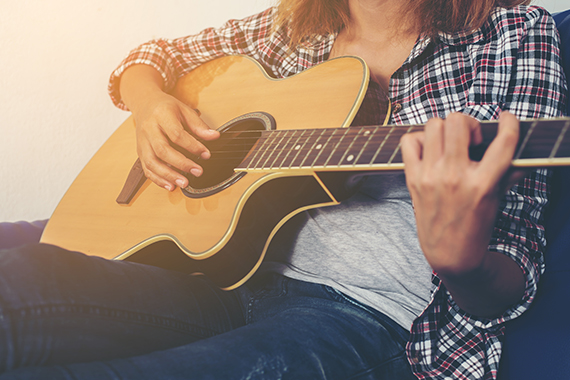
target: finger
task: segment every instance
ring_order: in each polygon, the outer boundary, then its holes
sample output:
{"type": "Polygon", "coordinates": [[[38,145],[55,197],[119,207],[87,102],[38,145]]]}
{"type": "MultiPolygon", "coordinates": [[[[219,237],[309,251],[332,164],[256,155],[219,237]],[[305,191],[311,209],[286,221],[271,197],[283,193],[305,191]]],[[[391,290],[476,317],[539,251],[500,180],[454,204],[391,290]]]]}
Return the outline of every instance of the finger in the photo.
{"type": "Polygon", "coordinates": [[[197,164],[173,148],[161,131],[152,129],[151,132],[143,130],[141,130],[137,136],[137,140],[138,154],[145,170],[149,172],[147,177],[158,185],[169,189],[176,185],[180,187],[187,187],[187,178],[172,167],[178,168],[181,172],[191,173],[192,175],[199,176],[202,174],[202,168],[197,164]]]}
{"type": "Polygon", "coordinates": [[[171,191],[175,190],[176,186],[175,184],[168,181],[162,177],[156,174],[147,167],[145,163],[142,163],[142,159],[141,162],[143,166],[143,169],[146,177],[161,188],[165,188],[166,190],[171,191]]]}
{"type": "Polygon", "coordinates": [[[425,133],[423,132],[416,132],[403,135],[400,141],[401,150],[406,178],[409,184],[411,179],[416,177],[417,174],[420,169],[422,158],[422,152],[424,143],[425,133]]]}
{"type": "Polygon", "coordinates": [[[487,149],[480,163],[480,170],[486,173],[491,182],[498,183],[510,167],[515,152],[519,137],[519,123],[515,116],[508,112],[503,112],[500,116],[497,134],[487,149]]]}
{"type": "Polygon", "coordinates": [[[444,154],[452,160],[452,162],[461,162],[469,159],[469,146],[477,143],[473,140],[482,140],[480,124],[477,120],[469,116],[459,113],[452,113],[445,119],[443,130],[444,138],[444,154]]]}
{"type": "MultiPolygon", "coordinates": [[[[170,142],[188,152],[198,157],[205,159],[210,158],[211,154],[207,148],[193,135],[187,130],[178,116],[175,113],[174,115],[170,115],[165,119],[160,121],[159,125],[160,129],[170,142]]],[[[166,157],[161,155],[162,149],[165,149],[164,153],[170,152],[162,139],[157,141],[158,143],[156,146],[157,154],[168,163],[173,164],[166,157]]],[[[188,172],[190,168],[186,169],[179,167],[180,169],[188,172]]],[[[196,119],[203,124],[205,123],[198,118],[196,119]]]]}
{"type": "Polygon", "coordinates": [[[187,186],[187,179],[155,156],[150,144],[141,143],[139,145],[138,154],[146,177],[159,186],[171,191],[175,189],[177,185],[181,187],[187,186]]]}
{"type": "MultiPolygon", "coordinates": [[[[155,135],[155,138],[150,140],[150,144],[155,157],[165,164],[159,166],[171,166],[178,169],[183,172],[190,173],[195,176],[200,176],[202,173],[202,167],[174,148],[167,139],[155,135]]],[[[171,169],[166,172],[170,173],[171,169]]],[[[162,173],[156,173],[160,175],[162,173]]]]}
{"type": "MultiPolygon", "coordinates": [[[[220,134],[217,130],[210,128],[200,117],[198,113],[194,110],[184,106],[181,110],[181,116],[186,126],[187,130],[198,138],[206,141],[210,141],[219,138],[220,134]]],[[[210,157],[210,153],[204,145],[200,144],[197,148],[198,150],[198,154],[194,153],[204,159],[208,159],[210,157]]]]}
{"type": "Polygon", "coordinates": [[[431,118],[426,124],[424,129],[425,133],[424,143],[423,147],[422,158],[428,165],[433,165],[442,156],[444,144],[443,135],[443,131],[444,123],[442,119],[438,118],[431,118]]]}

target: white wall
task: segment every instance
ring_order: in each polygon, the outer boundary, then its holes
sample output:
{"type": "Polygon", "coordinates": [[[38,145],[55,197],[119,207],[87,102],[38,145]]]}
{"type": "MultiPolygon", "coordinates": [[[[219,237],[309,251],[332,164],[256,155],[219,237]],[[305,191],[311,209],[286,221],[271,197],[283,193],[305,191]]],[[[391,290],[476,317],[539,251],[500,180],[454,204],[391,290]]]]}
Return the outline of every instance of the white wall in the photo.
{"type": "MultiPolygon", "coordinates": [[[[205,27],[219,25],[229,18],[246,16],[274,4],[274,0],[168,0],[143,2],[139,0],[0,0],[0,221],[32,220],[48,218],[72,181],[89,159],[127,115],[113,107],[106,93],[108,75],[130,49],[152,38],[159,37],[176,37],[196,32],[205,27]]],[[[553,12],[570,8],[567,0],[538,0],[537,2],[553,12]]]]}
{"type": "Polygon", "coordinates": [[[156,37],[176,37],[196,32],[208,26],[216,26],[233,17],[243,17],[264,9],[272,4],[274,0],[173,0],[151,1],[127,0],[0,0],[0,221],[32,220],[48,218],[72,181],[98,148],[128,115],[111,104],[106,91],[108,76],[128,51],[143,42],[156,37]]]}

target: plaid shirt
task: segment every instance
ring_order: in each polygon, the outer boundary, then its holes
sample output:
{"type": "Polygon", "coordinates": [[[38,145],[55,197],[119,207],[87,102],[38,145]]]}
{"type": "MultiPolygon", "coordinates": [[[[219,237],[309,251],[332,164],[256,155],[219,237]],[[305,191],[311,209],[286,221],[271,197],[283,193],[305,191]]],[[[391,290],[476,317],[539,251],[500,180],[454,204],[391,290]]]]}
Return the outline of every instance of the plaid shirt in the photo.
{"type": "MultiPolygon", "coordinates": [[[[437,39],[420,38],[408,58],[392,77],[388,95],[395,107],[390,121],[395,124],[422,124],[432,117],[444,117],[452,112],[462,112],[481,120],[497,119],[502,110],[509,110],[521,119],[560,116],[563,111],[566,91],[564,77],[560,65],[558,36],[552,18],[542,8],[521,6],[513,9],[497,9],[483,28],[472,33],[440,34],[437,39]]],[[[457,306],[437,276],[433,276],[434,287],[431,302],[413,324],[407,348],[408,359],[416,376],[421,379],[489,379],[496,378],[500,356],[504,322],[518,316],[528,308],[536,293],[538,279],[544,268],[542,253],[546,244],[542,222],[542,211],[547,202],[548,188],[546,170],[536,170],[512,189],[502,201],[489,249],[509,256],[521,267],[526,278],[526,291],[521,301],[496,319],[482,319],[468,314],[457,306]]],[[[171,40],[154,40],[132,51],[112,75],[108,89],[115,104],[124,109],[118,90],[118,82],[123,71],[133,64],[150,64],[162,74],[166,90],[171,89],[179,78],[201,64],[220,56],[239,54],[251,56],[263,65],[270,74],[278,78],[291,76],[328,59],[336,35],[319,36],[295,49],[287,49],[288,35],[286,28],[271,31],[276,9],[272,8],[257,15],[241,20],[231,20],[219,29],[207,29],[197,35],[171,40]]]]}

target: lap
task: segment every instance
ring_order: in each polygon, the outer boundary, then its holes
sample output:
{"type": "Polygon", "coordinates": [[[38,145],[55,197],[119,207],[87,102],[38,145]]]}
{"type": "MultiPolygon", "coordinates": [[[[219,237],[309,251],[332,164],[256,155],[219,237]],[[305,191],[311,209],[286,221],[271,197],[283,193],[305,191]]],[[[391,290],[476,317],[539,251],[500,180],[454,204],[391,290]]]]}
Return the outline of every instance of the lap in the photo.
{"type": "Polygon", "coordinates": [[[39,377],[89,379],[212,378],[309,379],[352,379],[412,378],[404,353],[407,332],[385,316],[356,303],[328,287],[291,280],[278,276],[259,276],[249,283],[251,287],[232,292],[220,291],[202,277],[194,277],[136,264],[111,262],[43,246],[19,251],[23,255],[15,269],[23,266],[22,262],[35,261],[38,269],[30,269],[24,278],[39,276],[34,283],[56,283],[59,290],[42,289],[32,303],[42,302],[48,299],[66,299],[68,306],[53,309],[51,301],[41,305],[56,311],[49,324],[62,317],[58,332],[68,337],[58,345],[68,347],[66,362],[44,362],[45,368],[23,368],[6,374],[0,379],[33,378],[39,377]],[[89,354],[103,350],[105,355],[69,359],[70,351],[80,350],[87,345],[89,354]],[[77,312],[82,315],[70,317],[69,305],[85,305],[90,312],[77,312]],[[137,346],[146,346],[147,351],[137,352],[137,346]],[[63,332],[69,323],[73,324],[67,334],[63,332]],[[84,335],[89,338],[83,343],[79,337],[84,335]],[[44,256],[37,260],[38,251],[44,256]]]}
{"type": "MultiPolygon", "coordinates": [[[[52,246],[39,244],[22,246],[15,249],[0,251],[0,308],[4,319],[2,328],[19,333],[14,337],[15,363],[6,363],[7,369],[19,365],[46,365],[77,361],[103,360],[146,353],[187,343],[219,334],[244,324],[244,314],[239,292],[224,292],[215,287],[203,276],[193,276],[135,263],[112,261],[63,250],[52,246]],[[26,357],[26,363],[18,363],[16,357],[26,357]]],[[[0,339],[0,351],[5,349],[0,339]]]]}
{"type": "Polygon", "coordinates": [[[0,249],[6,249],[16,247],[25,244],[39,242],[40,238],[47,223],[47,220],[37,220],[39,221],[28,222],[24,221],[9,223],[11,222],[0,222],[0,249]]]}

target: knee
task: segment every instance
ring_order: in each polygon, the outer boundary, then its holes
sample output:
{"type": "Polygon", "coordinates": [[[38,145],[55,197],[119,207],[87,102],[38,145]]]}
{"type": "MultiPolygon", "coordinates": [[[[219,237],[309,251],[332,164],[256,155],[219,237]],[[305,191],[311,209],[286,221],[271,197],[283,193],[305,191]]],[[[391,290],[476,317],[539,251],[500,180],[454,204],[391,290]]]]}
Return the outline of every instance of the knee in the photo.
{"type": "Polygon", "coordinates": [[[39,265],[41,266],[48,265],[53,262],[54,257],[64,255],[68,251],[56,246],[38,243],[31,243],[12,248],[0,250],[0,266],[12,269],[15,267],[22,267],[22,270],[31,266],[39,265]]]}
{"type": "Polygon", "coordinates": [[[28,288],[34,284],[40,285],[50,278],[53,278],[63,271],[67,271],[74,260],[72,256],[80,254],[67,251],[61,248],[55,246],[43,244],[29,244],[13,248],[0,251],[0,282],[3,286],[0,287],[8,290],[17,287],[24,287],[28,288]]]}

